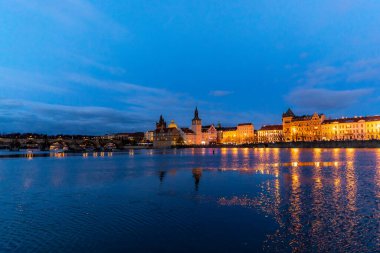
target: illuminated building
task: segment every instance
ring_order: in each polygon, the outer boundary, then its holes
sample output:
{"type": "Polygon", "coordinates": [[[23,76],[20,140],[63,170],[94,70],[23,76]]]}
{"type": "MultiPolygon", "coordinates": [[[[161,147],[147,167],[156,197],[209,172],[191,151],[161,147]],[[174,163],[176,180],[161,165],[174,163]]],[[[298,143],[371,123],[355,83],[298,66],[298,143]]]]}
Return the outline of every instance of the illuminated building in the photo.
{"type": "Polygon", "coordinates": [[[219,127],[218,130],[220,134],[220,143],[227,144],[232,144],[237,143],[237,127],[219,127]]]}
{"type": "Polygon", "coordinates": [[[285,141],[317,141],[321,140],[330,141],[359,140],[380,140],[380,116],[352,117],[354,118],[326,119],[323,114],[317,114],[302,116],[296,116],[290,109],[285,113],[283,115],[283,130],[285,141]]]}
{"type": "Polygon", "coordinates": [[[195,139],[193,144],[199,145],[202,144],[202,121],[199,117],[198,108],[196,108],[194,113],[194,117],[192,120],[191,130],[193,131],[195,135],[195,139]]]}
{"type": "Polygon", "coordinates": [[[368,140],[375,140],[373,139],[379,140],[380,138],[380,116],[370,116],[368,117],[364,117],[365,122],[365,126],[366,138],[368,140]]]}
{"type": "Polygon", "coordinates": [[[283,131],[283,126],[281,125],[268,125],[261,127],[262,128],[257,131],[257,142],[260,143],[268,143],[281,142],[284,140],[283,131]]]}
{"type": "Polygon", "coordinates": [[[161,114],[159,122],[156,123],[156,129],[154,133],[154,137],[153,144],[154,147],[170,147],[174,145],[181,144],[182,140],[182,138],[181,133],[176,124],[175,124],[173,120],[168,127],[162,115],[161,114]]]}
{"type": "Polygon", "coordinates": [[[190,128],[179,128],[173,121],[167,126],[165,121],[161,115],[159,122],[156,123],[156,129],[153,133],[153,147],[168,147],[176,145],[206,145],[220,143],[232,143],[236,144],[249,143],[253,143],[254,139],[254,127],[252,123],[246,123],[240,124],[236,127],[228,127],[230,128],[223,127],[219,124],[217,128],[213,124],[205,126],[202,126],[202,121],[199,116],[198,108],[196,108],[194,112],[194,116],[192,120],[190,128]]]}
{"type": "Polygon", "coordinates": [[[365,120],[362,118],[344,118],[340,119],[336,119],[326,120],[322,123],[322,135],[323,135],[322,139],[327,141],[334,140],[363,140],[366,138],[365,129],[365,120]]]}
{"type": "Polygon", "coordinates": [[[284,138],[286,142],[295,141],[316,141],[322,139],[322,132],[321,127],[322,123],[325,119],[325,114],[319,114],[315,113],[312,115],[296,116],[289,108],[288,111],[282,115],[283,129],[284,138]]]}
{"type": "Polygon", "coordinates": [[[147,142],[148,141],[153,142],[154,138],[154,131],[147,131],[146,133],[145,131],[144,138],[147,142]]]}
{"type": "Polygon", "coordinates": [[[208,126],[203,126],[202,129],[202,140],[201,144],[216,144],[217,142],[218,135],[217,130],[213,124],[208,126]]]}
{"type": "Polygon", "coordinates": [[[237,129],[238,143],[252,143],[254,140],[254,127],[252,123],[240,123],[242,124],[238,124],[237,129]]]}
{"type": "Polygon", "coordinates": [[[220,138],[219,142],[225,144],[238,144],[253,143],[254,141],[254,125],[251,123],[241,123],[243,124],[238,124],[237,127],[221,127],[219,124],[218,130],[220,138]]]}
{"type": "Polygon", "coordinates": [[[343,118],[339,119],[325,120],[322,124],[323,139],[326,140],[376,140],[380,139],[380,116],[369,116],[365,117],[343,118]]]}

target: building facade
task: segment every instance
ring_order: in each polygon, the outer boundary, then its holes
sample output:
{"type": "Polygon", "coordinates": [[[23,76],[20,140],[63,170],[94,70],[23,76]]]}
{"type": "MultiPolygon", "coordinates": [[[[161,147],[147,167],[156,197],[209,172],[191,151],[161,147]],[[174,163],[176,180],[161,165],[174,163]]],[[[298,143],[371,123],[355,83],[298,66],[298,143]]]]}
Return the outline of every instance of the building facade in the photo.
{"type": "Polygon", "coordinates": [[[283,130],[284,140],[288,142],[295,141],[318,141],[322,140],[327,141],[362,140],[380,140],[380,116],[374,116],[358,117],[334,119],[326,119],[325,115],[314,113],[313,115],[297,116],[289,109],[282,117],[283,123],[283,130]]]}
{"type": "Polygon", "coordinates": [[[332,140],[340,141],[341,140],[380,140],[380,116],[368,116],[366,117],[362,117],[346,118],[326,120],[322,123],[323,140],[331,141],[332,140]]]}
{"type": "Polygon", "coordinates": [[[167,124],[162,115],[161,115],[159,120],[156,124],[156,130],[154,131],[153,146],[157,148],[161,148],[174,146],[182,143],[183,141],[183,137],[182,139],[181,133],[176,124],[175,124],[173,120],[168,127],[167,124]]]}
{"type": "Polygon", "coordinates": [[[260,143],[271,143],[280,142],[284,141],[283,130],[283,126],[281,125],[268,125],[261,127],[257,132],[257,142],[260,143]]]}
{"type": "Polygon", "coordinates": [[[282,117],[284,140],[288,142],[297,141],[315,141],[322,140],[322,123],[325,119],[325,115],[323,114],[314,113],[313,115],[296,116],[289,108],[288,111],[283,114],[282,117]]]}
{"type": "Polygon", "coordinates": [[[235,127],[223,127],[219,126],[218,128],[219,134],[219,143],[224,144],[244,144],[253,143],[255,138],[254,127],[255,126],[251,123],[243,123],[239,124],[235,127]]]}
{"type": "Polygon", "coordinates": [[[153,133],[153,147],[169,147],[177,145],[196,145],[225,144],[232,144],[253,143],[254,139],[254,127],[252,123],[246,123],[240,124],[236,127],[223,127],[219,124],[216,128],[214,124],[211,125],[202,126],[202,121],[199,115],[198,107],[194,112],[194,116],[191,122],[190,128],[179,128],[173,120],[168,127],[162,115],[156,125],[156,129],[153,133]]]}

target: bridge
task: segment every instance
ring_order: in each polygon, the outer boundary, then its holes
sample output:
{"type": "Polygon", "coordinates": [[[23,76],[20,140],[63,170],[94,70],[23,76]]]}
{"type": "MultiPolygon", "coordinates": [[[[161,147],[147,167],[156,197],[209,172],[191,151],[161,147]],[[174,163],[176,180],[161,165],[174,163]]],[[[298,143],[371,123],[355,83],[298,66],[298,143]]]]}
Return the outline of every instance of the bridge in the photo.
{"type": "Polygon", "coordinates": [[[90,139],[86,138],[80,139],[74,139],[52,138],[0,138],[0,149],[7,149],[11,150],[28,149],[51,150],[62,150],[80,152],[78,151],[95,150],[110,150],[121,149],[123,148],[123,144],[121,140],[104,139],[98,138],[90,139]]]}

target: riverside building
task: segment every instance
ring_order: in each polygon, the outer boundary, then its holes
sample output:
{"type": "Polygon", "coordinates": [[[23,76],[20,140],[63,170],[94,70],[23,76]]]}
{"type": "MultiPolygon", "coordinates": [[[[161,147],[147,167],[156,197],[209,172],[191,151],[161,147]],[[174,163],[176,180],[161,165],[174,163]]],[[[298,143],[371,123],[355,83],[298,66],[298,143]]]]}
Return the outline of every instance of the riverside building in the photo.
{"type": "Polygon", "coordinates": [[[290,109],[282,115],[282,119],[283,123],[282,127],[283,127],[284,140],[288,142],[295,141],[333,141],[356,140],[380,140],[380,116],[373,116],[359,117],[332,119],[326,119],[325,115],[315,113],[312,115],[296,116],[290,109]]]}
{"type": "Polygon", "coordinates": [[[283,131],[283,126],[281,125],[266,125],[262,127],[257,131],[257,142],[260,143],[270,143],[281,142],[284,140],[283,131]]]}
{"type": "Polygon", "coordinates": [[[167,126],[162,115],[156,125],[156,129],[153,133],[153,146],[158,148],[163,147],[169,147],[177,145],[199,145],[222,144],[234,144],[253,143],[254,139],[254,125],[251,123],[245,123],[239,124],[235,127],[223,127],[219,124],[216,128],[214,124],[203,126],[202,124],[202,120],[199,116],[198,108],[196,108],[194,112],[194,116],[191,122],[191,126],[188,128],[181,128],[173,121],[167,126]]]}

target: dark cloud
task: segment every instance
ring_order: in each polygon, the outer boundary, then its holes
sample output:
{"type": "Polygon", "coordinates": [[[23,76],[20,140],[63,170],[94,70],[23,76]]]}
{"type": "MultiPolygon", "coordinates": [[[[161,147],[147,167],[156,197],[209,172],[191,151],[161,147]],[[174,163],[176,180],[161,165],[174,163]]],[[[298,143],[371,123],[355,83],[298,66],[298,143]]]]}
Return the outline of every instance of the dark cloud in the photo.
{"type": "Polygon", "coordinates": [[[133,131],[147,129],[154,121],[143,115],[139,115],[126,111],[122,111],[109,108],[99,107],[69,106],[30,102],[31,101],[2,100],[0,103],[0,116],[2,120],[0,123],[0,130],[8,132],[37,132],[53,134],[56,133],[64,133],[73,134],[77,133],[96,134],[102,134],[110,132],[133,131]]]}
{"type": "Polygon", "coordinates": [[[380,79],[380,58],[372,58],[368,59],[365,59],[353,61],[348,61],[338,64],[321,64],[316,63],[311,65],[299,81],[299,83],[305,86],[313,87],[318,86],[326,86],[332,84],[336,85],[338,83],[348,85],[353,85],[357,84],[360,85],[364,82],[368,82],[373,84],[374,86],[378,86],[380,79]]]}
{"type": "Polygon", "coordinates": [[[290,104],[302,109],[316,111],[320,112],[321,111],[329,110],[342,109],[347,108],[357,103],[361,98],[369,94],[374,90],[370,89],[341,90],[316,89],[314,88],[309,89],[305,88],[300,88],[293,91],[286,96],[286,101],[290,104]]]}

